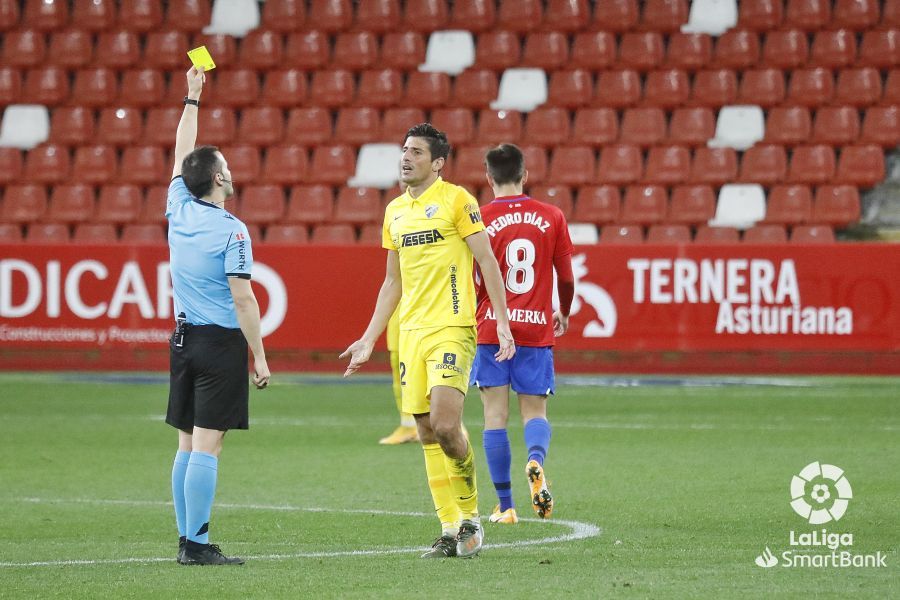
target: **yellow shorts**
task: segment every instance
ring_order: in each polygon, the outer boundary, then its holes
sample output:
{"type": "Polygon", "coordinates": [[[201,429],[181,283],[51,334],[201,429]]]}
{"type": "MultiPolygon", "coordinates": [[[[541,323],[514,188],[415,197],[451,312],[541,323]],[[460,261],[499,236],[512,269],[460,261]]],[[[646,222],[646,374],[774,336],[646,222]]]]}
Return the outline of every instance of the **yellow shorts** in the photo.
{"type": "Polygon", "coordinates": [[[465,395],[468,389],[470,372],[476,349],[476,327],[453,327],[448,327],[406,330],[400,332],[399,349],[402,402],[402,412],[413,414],[430,413],[430,391],[436,386],[448,386],[459,390],[465,395]]]}

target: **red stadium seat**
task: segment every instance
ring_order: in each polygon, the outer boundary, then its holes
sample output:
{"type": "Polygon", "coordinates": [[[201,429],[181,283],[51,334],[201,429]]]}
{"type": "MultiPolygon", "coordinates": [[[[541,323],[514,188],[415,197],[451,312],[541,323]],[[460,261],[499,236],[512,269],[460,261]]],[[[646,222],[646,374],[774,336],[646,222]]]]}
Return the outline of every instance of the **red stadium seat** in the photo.
{"type": "MultiPolygon", "coordinates": [[[[486,108],[493,100],[497,98],[499,85],[496,73],[487,69],[467,69],[455,78],[451,99],[451,105],[465,108],[476,109],[486,108]]],[[[551,81],[551,93],[552,91],[552,79],[551,81]]]]}
{"type": "Polygon", "coordinates": [[[695,71],[708,65],[712,59],[712,39],[710,35],[698,33],[678,33],[670,34],[664,66],[689,71],[695,71]]]}
{"type": "Polygon", "coordinates": [[[114,225],[107,223],[83,223],[75,226],[73,235],[71,241],[75,243],[88,244],[113,244],[118,242],[118,236],[114,225]]]}
{"type": "Polygon", "coordinates": [[[353,8],[351,0],[313,0],[310,4],[308,15],[308,22],[314,24],[317,28],[329,33],[333,33],[349,29],[353,23],[353,8]]]}
{"type": "Polygon", "coordinates": [[[760,55],[759,37],[755,32],[746,30],[733,29],[727,31],[717,38],[712,66],[716,67],[742,70],[753,66],[759,61],[760,55]]]}
{"type": "Polygon", "coordinates": [[[569,54],[568,40],[563,33],[556,31],[542,32],[529,33],[525,39],[522,61],[523,66],[540,68],[550,71],[563,67],[568,62],[569,54]]]}
{"type": "Polygon", "coordinates": [[[793,225],[808,222],[812,214],[812,196],[811,189],[804,185],[777,185],[770,190],[767,200],[765,222],[787,225],[793,225]]]}
{"type": "Polygon", "coordinates": [[[575,68],[582,68],[590,70],[597,70],[609,68],[615,63],[617,51],[616,39],[614,35],[608,31],[594,31],[576,33],[572,45],[570,61],[570,65],[575,68]]]}
{"type": "Polygon", "coordinates": [[[90,62],[93,54],[93,44],[91,35],[83,29],[71,29],[52,33],[47,58],[50,64],[61,66],[71,69],[86,67],[90,62]]]}
{"type": "Polygon", "coordinates": [[[139,223],[146,224],[165,225],[167,222],[165,215],[167,204],[168,185],[161,184],[148,187],[146,192],[144,201],[138,219],[139,223]]]}
{"type": "Polygon", "coordinates": [[[883,4],[881,22],[880,24],[883,29],[890,29],[900,27],[900,1],[896,0],[885,0],[883,4]]]}
{"type": "Polygon", "coordinates": [[[366,223],[375,223],[381,221],[383,217],[383,213],[381,205],[381,191],[373,188],[361,188],[341,187],[336,200],[335,211],[333,221],[341,223],[349,223],[353,225],[362,225],[366,223]]]}
{"type": "Polygon", "coordinates": [[[700,225],[697,230],[694,240],[695,243],[710,244],[733,244],[739,242],[740,234],[736,228],[732,227],[719,227],[704,225],[700,225]]]}
{"type": "Polygon", "coordinates": [[[290,224],[272,224],[266,230],[266,234],[264,242],[267,244],[305,244],[309,242],[309,234],[306,225],[290,224]]]}
{"type": "Polygon", "coordinates": [[[237,61],[237,45],[234,37],[229,35],[221,34],[195,34],[190,44],[191,48],[195,48],[204,45],[206,46],[211,55],[215,57],[215,61],[217,68],[233,67],[237,61]]]}
{"type": "Polygon", "coordinates": [[[307,179],[308,169],[308,158],[306,148],[292,144],[288,145],[270,146],[267,150],[261,176],[262,181],[282,185],[292,185],[302,183],[307,179]]]}
{"type": "Polygon", "coordinates": [[[808,65],[829,68],[839,68],[851,65],[856,57],[856,35],[850,30],[843,29],[834,31],[820,31],[816,33],[812,46],[808,65]]]}
{"type": "Polygon", "coordinates": [[[845,227],[859,221],[861,212],[859,191],[854,185],[826,185],[817,187],[811,220],[815,223],[825,224],[840,228],[845,227]]]}
{"type": "Polygon", "coordinates": [[[380,56],[380,63],[382,67],[407,71],[416,70],[420,64],[425,63],[426,51],[426,45],[421,33],[408,31],[390,32],[385,35],[382,41],[380,56]]]}
{"type": "Polygon", "coordinates": [[[781,182],[787,175],[787,156],[784,147],[776,145],[763,145],[757,144],[745,151],[741,160],[739,182],[756,183],[767,186],[781,182]]]}
{"type": "Polygon", "coordinates": [[[743,242],[753,244],[782,244],[787,242],[787,232],[784,226],[780,224],[758,224],[751,227],[744,232],[743,242]]]}
{"type": "Polygon", "coordinates": [[[136,185],[125,184],[123,185],[108,185],[101,188],[99,198],[97,212],[94,220],[101,223],[126,223],[137,222],[142,211],[143,197],[140,187],[136,185]]]}
{"type": "Polygon", "coordinates": [[[798,225],[792,229],[790,240],[791,243],[820,244],[818,243],[829,244],[835,242],[834,232],[831,226],[825,225],[798,225]]]}
{"type": "Polygon", "coordinates": [[[489,146],[481,145],[475,146],[463,146],[452,152],[444,176],[455,183],[466,186],[476,186],[485,184],[484,156],[489,146]]]}
{"type": "Polygon", "coordinates": [[[25,77],[23,94],[25,101],[35,104],[41,104],[49,107],[58,106],[67,100],[70,95],[68,74],[62,67],[54,66],[48,66],[43,68],[29,70],[25,77]]]}
{"type": "Polygon", "coordinates": [[[680,30],[681,26],[688,21],[688,0],[644,0],[641,17],[640,28],[644,30],[670,33],[680,30]]]}
{"type": "Polygon", "coordinates": [[[139,223],[130,223],[124,225],[122,231],[120,242],[128,244],[154,244],[158,245],[165,244],[167,240],[165,228],[157,224],[139,223]]]}
{"type": "Polygon", "coordinates": [[[574,211],[573,220],[577,222],[583,222],[601,225],[617,222],[621,209],[621,195],[618,187],[611,185],[589,185],[579,188],[577,200],[574,211]]]}
{"type": "Polygon", "coordinates": [[[347,70],[340,69],[336,70],[326,70],[316,71],[313,75],[310,97],[311,104],[325,106],[331,108],[346,106],[353,102],[355,94],[355,81],[352,73],[347,70]]]}
{"type": "Polygon", "coordinates": [[[83,184],[65,184],[54,187],[50,197],[49,209],[46,217],[48,221],[67,223],[77,223],[92,220],[94,216],[96,198],[93,187],[83,184]]]}
{"type": "Polygon", "coordinates": [[[618,245],[627,244],[643,244],[643,231],[641,227],[637,225],[605,225],[601,228],[600,235],[600,242],[603,244],[614,244],[618,245]]]}
{"type": "Polygon", "coordinates": [[[675,187],[672,191],[669,212],[666,220],[672,223],[694,226],[705,224],[714,217],[716,206],[716,200],[715,193],[712,187],[703,185],[683,185],[675,187]]]}
{"type": "Polygon", "coordinates": [[[343,185],[355,173],[356,153],[351,147],[343,145],[325,145],[314,148],[312,158],[311,166],[308,179],[314,183],[325,183],[335,185],[343,185]]]}
{"type": "Polygon", "coordinates": [[[812,128],[809,110],[805,107],[773,107],[768,113],[765,130],[765,142],[791,146],[804,143],[810,138],[812,128]]]}
{"type": "Polygon", "coordinates": [[[594,84],[590,72],[584,69],[574,70],[555,70],[551,76],[547,104],[553,106],[558,106],[576,109],[590,104],[592,97],[594,84]]]}
{"type": "Polygon", "coordinates": [[[700,70],[695,75],[689,104],[693,106],[712,107],[719,107],[735,103],[737,96],[737,79],[734,71],[723,69],[717,70],[700,70]]]}
{"type": "MultiPolygon", "coordinates": [[[[888,71],[884,86],[883,95],[880,104],[890,106],[900,104],[900,69],[893,69],[888,71]]],[[[843,90],[839,88],[838,98],[844,97],[843,90]]],[[[878,83],[881,83],[879,78],[878,83]]]]}
{"type": "Polygon", "coordinates": [[[834,145],[840,145],[852,143],[859,137],[860,129],[859,112],[853,107],[822,107],[817,111],[813,126],[813,132],[810,141],[814,143],[820,143],[834,145]]]}
{"type": "Polygon", "coordinates": [[[289,112],[286,130],[285,141],[290,144],[297,144],[305,146],[313,146],[326,143],[332,139],[333,132],[331,112],[326,109],[319,107],[294,108],[289,112]]]}
{"type": "Polygon", "coordinates": [[[695,150],[693,159],[690,180],[695,183],[701,183],[715,185],[721,185],[734,181],[737,176],[737,156],[734,148],[708,148],[700,147],[695,150]]]}
{"type": "Polygon", "coordinates": [[[690,228],[684,225],[672,224],[653,224],[648,229],[646,242],[658,244],[683,244],[692,242],[690,228]]]}
{"type": "Polygon", "coordinates": [[[805,32],[796,29],[769,31],[766,35],[763,51],[762,61],[764,65],[781,69],[791,69],[799,67],[806,63],[809,51],[809,43],[805,32]]]}
{"type": "Polygon", "coordinates": [[[44,31],[58,30],[66,25],[69,19],[69,9],[68,2],[39,0],[26,0],[24,4],[24,9],[22,15],[22,25],[44,31]]]}
{"type": "Polygon", "coordinates": [[[382,242],[382,225],[379,223],[366,223],[361,228],[358,243],[373,246],[381,246],[382,242]]]}
{"type": "Polygon", "coordinates": [[[809,69],[797,69],[792,72],[789,87],[788,95],[786,100],[788,104],[812,107],[824,105],[830,101],[834,93],[834,86],[831,72],[823,68],[813,68],[809,69]]]}
{"type": "Polygon", "coordinates": [[[261,172],[261,163],[259,150],[255,146],[247,145],[236,145],[222,148],[221,152],[228,162],[229,169],[232,174],[232,180],[239,184],[256,180],[261,172]]]}
{"type": "Polygon", "coordinates": [[[862,126],[861,142],[878,144],[885,148],[891,148],[900,144],[900,109],[896,106],[888,106],[886,107],[871,107],[866,111],[862,126]]]}
{"type": "Polygon", "coordinates": [[[330,187],[325,185],[305,185],[292,187],[289,199],[286,221],[292,223],[317,224],[331,222],[334,211],[334,200],[333,193],[330,187]]]}
{"type": "Polygon", "coordinates": [[[287,70],[267,71],[262,90],[261,102],[266,105],[284,108],[292,108],[305,103],[307,92],[307,85],[305,73],[299,69],[289,69],[287,70]]]}
{"type": "Polygon", "coordinates": [[[475,140],[480,143],[492,145],[503,143],[517,143],[522,135],[522,114],[516,111],[498,111],[491,109],[484,109],[479,112],[478,123],[478,130],[475,140]]]}
{"type": "Polygon", "coordinates": [[[643,178],[644,182],[669,186],[687,181],[689,175],[691,158],[688,148],[683,146],[656,146],[649,150],[645,174],[643,178]]]}
{"type": "Polygon", "coordinates": [[[120,27],[144,33],[157,28],[162,24],[162,3],[155,0],[119,0],[118,23],[120,27]]]}
{"type": "Polygon", "coordinates": [[[4,31],[12,29],[19,23],[20,15],[19,0],[0,0],[0,31],[4,31]]]}
{"type": "Polygon", "coordinates": [[[43,63],[47,53],[46,38],[43,32],[32,29],[14,30],[4,35],[3,48],[1,60],[4,65],[19,67],[34,67],[43,63]]]}
{"type": "Polygon", "coordinates": [[[859,107],[875,104],[880,100],[884,103],[887,99],[887,87],[891,80],[889,74],[885,88],[885,98],[882,98],[881,78],[878,70],[870,67],[845,69],[839,72],[834,97],[834,104],[844,104],[859,107]]]}
{"type": "Polygon", "coordinates": [[[64,146],[51,143],[44,143],[29,150],[26,155],[24,173],[24,179],[30,182],[45,184],[54,184],[63,182],[68,180],[71,172],[71,160],[68,148],[64,146]]]}
{"type": "Polygon", "coordinates": [[[540,107],[528,114],[525,131],[525,141],[529,143],[548,147],[563,144],[570,138],[571,123],[568,112],[562,108],[550,107],[540,107]]]}
{"type": "Polygon", "coordinates": [[[621,67],[641,71],[647,71],[655,68],[663,61],[664,51],[664,42],[661,34],[657,32],[631,32],[623,34],[619,44],[619,51],[618,62],[621,67]]]}
{"type": "Polygon", "coordinates": [[[499,16],[498,21],[503,24],[503,27],[512,31],[524,33],[532,31],[540,26],[543,18],[543,5],[541,0],[519,0],[516,2],[504,2],[499,4],[499,16]]]}
{"type": "Polygon", "coordinates": [[[553,151],[549,167],[549,179],[552,183],[577,186],[589,184],[595,181],[596,165],[596,158],[594,149],[590,147],[578,146],[560,146],[553,151]]]}
{"type": "Polygon", "coordinates": [[[348,32],[337,34],[334,45],[332,59],[332,65],[337,68],[347,69],[357,71],[375,67],[378,60],[379,49],[378,40],[370,30],[360,32],[348,32]]]}
{"type": "Polygon", "coordinates": [[[625,144],[616,144],[603,147],[601,150],[596,180],[613,185],[625,185],[637,182],[641,179],[643,172],[643,161],[639,147],[625,144]]]}
{"type": "Polygon", "coordinates": [[[0,66],[0,105],[6,105],[19,103],[22,95],[22,79],[20,71],[10,67],[0,66]]]}
{"type": "MultiPolygon", "coordinates": [[[[0,147],[0,186],[4,186],[16,181],[22,174],[24,167],[23,152],[17,148],[7,147],[0,147]]],[[[52,140],[58,142],[60,140],[52,140]]]]}
{"type": "Polygon", "coordinates": [[[449,26],[453,29],[461,29],[479,33],[489,30],[494,27],[496,20],[495,2],[491,0],[457,0],[453,3],[449,26]]]}
{"type": "MultiPolygon", "coordinates": [[[[144,132],[144,141],[150,144],[167,146],[172,144],[176,134],[177,126],[184,109],[177,107],[153,108],[149,109],[146,114],[146,122],[144,132]]],[[[201,114],[207,110],[205,107],[201,114]]]]}
{"type": "Polygon", "coordinates": [[[29,226],[26,237],[26,242],[32,244],[66,244],[70,242],[70,231],[67,225],[60,223],[36,223],[29,226]]]}
{"type": "Polygon", "coordinates": [[[528,181],[529,184],[542,184],[548,180],[550,171],[550,164],[548,158],[548,152],[542,147],[534,145],[523,145],[521,148],[529,174],[528,181]]]}
{"type": "Polygon", "coordinates": [[[432,112],[430,122],[437,128],[445,133],[453,145],[464,145],[473,141],[475,136],[475,121],[474,116],[471,110],[464,108],[448,108],[444,109],[436,109],[432,112]]]}
{"type": "Polygon", "coordinates": [[[835,0],[834,11],[832,17],[832,26],[837,27],[844,27],[855,30],[863,30],[873,26],[879,22],[880,13],[878,0],[835,0]]]}
{"type": "Polygon", "coordinates": [[[686,72],[677,69],[649,72],[646,77],[643,103],[648,106],[661,107],[667,109],[672,109],[686,102],[690,94],[690,83],[686,72]]]}
{"type": "Polygon", "coordinates": [[[72,15],[72,25],[77,28],[86,30],[92,32],[102,31],[113,27],[117,19],[117,3],[113,0],[74,0],[72,15]]]}
{"type": "Polygon", "coordinates": [[[0,223],[0,244],[18,245],[23,240],[22,229],[19,225],[8,223],[0,223]]]}
{"type": "Polygon", "coordinates": [[[242,191],[240,201],[240,216],[243,221],[250,224],[265,225],[276,222],[281,221],[286,211],[286,205],[284,192],[281,186],[269,184],[270,185],[247,185],[242,191]]]}
{"type": "Polygon", "coordinates": [[[766,68],[746,70],[743,74],[738,97],[739,104],[759,105],[765,109],[780,103],[784,99],[785,93],[784,75],[779,69],[766,68]]]}
{"type": "Polygon", "coordinates": [[[586,0],[548,0],[544,16],[543,27],[549,30],[556,30],[571,33],[585,28],[590,21],[591,13],[590,3],[586,0]]]}
{"type": "Polygon", "coordinates": [[[500,71],[519,65],[521,57],[521,42],[517,34],[510,31],[501,30],[485,32],[478,36],[476,47],[476,67],[500,71]]]}
{"type": "Polygon", "coordinates": [[[198,144],[207,144],[217,146],[227,145],[233,143],[235,139],[237,124],[235,113],[232,109],[217,107],[212,108],[205,108],[198,113],[198,144]]]}
{"type": "Polygon", "coordinates": [[[138,34],[132,31],[122,30],[100,32],[95,45],[94,65],[98,66],[122,69],[136,66],[140,61],[140,42],[138,34]]]}
{"type": "Polygon", "coordinates": [[[137,143],[140,139],[143,131],[143,118],[140,110],[135,108],[107,108],[100,111],[99,125],[97,131],[97,141],[119,147],[137,143]]]}
{"type": "Polygon", "coordinates": [[[302,30],[303,26],[306,22],[306,0],[267,0],[262,6],[261,22],[262,26],[268,29],[285,33],[302,30]]]}
{"type": "Polygon", "coordinates": [[[186,32],[175,30],[173,31],[154,31],[147,34],[144,50],[142,64],[144,66],[165,70],[180,70],[184,64],[184,58],[189,48],[188,38],[186,32]]]}
{"type": "Polygon", "coordinates": [[[607,106],[615,108],[622,108],[635,105],[640,101],[642,94],[642,86],[638,73],[633,70],[618,70],[614,71],[602,71],[597,80],[593,104],[599,106],[607,106]]]}
{"type": "Polygon", "coordinates": [[[102,184],[112,181],[118,172],[117,156],[115,148],[111,146],[96,144],[98,145],[80,146],[76,148],[74,157],[72,175],[74,181],[95,184],[102,184]]]}
{"type": "Polygon", "coordinates": [[[198,32],[211,23],[211,4],[203,0],[182,0],[182,1],[169,3],[165,16],[165,27],[187,32],[198,32]]]}
{"type": "Polygon", "coordinates": [[[783,0],[741,0],[737,27],[760,31],[772,31],[777,29],[781,24],[783,17],[783,0]]]}
{"type": "Polygon", "coordinates": [[[347,245],[356,243],[356,236],[353,226],[346,224],[325,224],[314,227],[310,242],[315,244],[330,245],[347,245]]]}
{"type": "Polygon", "coordinates": [[[793,27],[807,31],[815,31],[821,29],[829,23],[831,16],[831,4],[830,0],[788,0],[787,5],[784,23],[784,27],[793,27]]]}
{"type": "Polygon", "coordinates": [[[891,29],[884,31],[865,31],[859,51],[858,65],[869,66],[881,69],[887,69],[900,65],[900,29],[891,29]]]}
{"type": "Polygon", "coordinates": [[[385,108],[394,106],[400,103],[403,95],[403,79],[401,73],[394,69],[383,69],[381,70],[365,71],[361,74],[357,96],[360,101],[377,108],[385,108]]]}
{"type": "Polygon", "coordinates": [[[646,147],[662,142],[666,135],[666,120],[664,112],[659,108],[631,108],[624,111],[620,135],[620,142],[646,147]]]}
{"type": "Polygon", "coordinates": [[[406,132],[414,125],[425,122],[426,118],[423,110],[419,108],[394,108],[385,110],[382,121],[382,139],[393,142],[400,143],[405,142],[406,132]]]}
{"type": "Polygon", "coordinates": [[[313,30],[295,32],[288,35],[284,55],[286,66],[303,69],[315,70],[324,68],[330,60],[331,48],[328,36],[322,31],[313,30]]]}
{"type": "Polygon", "coordinates": [[[401,12],[399,0],[359,0],[356,7],[355,22],[356,29],[373,32],[379,34],[383,34],[400,28],[400,20],[401,12]]]}
{"type": "Polygon", "coordinates": [[[632,29],[637,25],[639,15],[638,4],[637,0],[610,0],[596,3],[593,22],[593,28],[614,32],[618,33],[632,29]]]}
{"type": "Polygon", "coordinates": [[[144,108],[148,108],[160,104],[165,92],[165,82],[161,71],[153,69],[138,69],[125,71],[122,75],[121,92],[119,100],[122,104],[144,108]]]}
{"type": "Polygon", "coordinates": [[[619,136],[619,125],[616,111],[611,108],[584,108],[575,112],[575,120],[572,128],[573,142],[580,145],[601,146],[615,142],[619,136]]]}
{"type": "Polygon", "coordinates": [[[629,224],[636,224],[644,226],[661,222],[665,219],[668,207],[668,199],[665,187],[654,185],[637,185],[628,187],[625,194],[622,211],[619,222],[629,224]]]}
{"type": "Polygon", "coordinates": [[[366,143],[380,141],[381,117],[380,113],[377,109],[369,107],[340,108],[335,125],[334,136],[336,142],[358,146],[366,143]]]}
{"type": "Polygon", "coordinates": [[[401,29],[419,32],[430,32],[443,29],[448,25],[449,19],[447,4],[444,0],[421,0],[406,3],[401,29]]]}
{"type": "Polygon", "coordinates": [[[114,72],[106,68],[91,68],[76,71],[72,88],[72,96],[78,99],[80,105],[94,108],[106,106],[112,104],[118,95],[118,83],[114,72]]]}
{"type": "Polygon", "coordinates": [[[446,105],[449,101],[450,95],[450,78],[446,73],[430,72],[414,72],[409,74],[407,81],[404,99],[406,105],[417,106],[427,109],[435,108],[446,105]]]}
{"type": "Polygon", "coordinates": [[[276,68],[281,63],[283,52],[283,42],[281,34],[273,31],[257,29],[249,32],[240,43],[239,56],[239,63],[244,67],[256,70],[264,70],[276,68]]]}
{"type": "Polygon", "coordinates": [[[714,137],[716,124],[715,116],[710,108],[696,107],[694,108],[679,108],[674,111],[670,120],[668,141],[675,143],[691,146],[706,145],[707,141],[714,137]]]}
{"type": "Polygon", "coordinates": [[[799,146],[794,149],[792,157],[787,181],[795,183],[820,184],[831,180],[835,172],[835,158],[833,149],[829,146],[821,145],[813,145],[811,146],[799,146]]]}
{"type": "Polygon", "coordinates": [[[28,183],[26,184],[14,184],[7,187],[5,191],[4,200],[0,214],[0,221],[14,223],[27,223],[37,221],[42,218],[47,210],[48,203],[46,189],[43,185],[28,183]]]}
{"type": "Polygon", "coordinates": [[[846,183],[858,186],[862,188],[870,188],[883,181],[886,173],[884,153],[880,147],[875,145],[861,145],[857,146],[846,146],[841,150],[835,179],[836,183],[846,183]]]}
{"type": "Polygon", "coordinates": [[[572,191],[570,187],[563,185],[535,185],[530,188],[528,195],[540,201],[557,207],[562,211],[567,220],[571,220],[573,213],[573,204],[572,191]]]}
{"type": "Polygon", "coordinates": [[[121,160],[121,167],[119,175],[120,180],[127,183],[135,183],[141,185],[148,185],[163,181],[169,177],[165,169],[169,165],[162,148],[155,146],[129,146],[124,149],[121,160]]]}

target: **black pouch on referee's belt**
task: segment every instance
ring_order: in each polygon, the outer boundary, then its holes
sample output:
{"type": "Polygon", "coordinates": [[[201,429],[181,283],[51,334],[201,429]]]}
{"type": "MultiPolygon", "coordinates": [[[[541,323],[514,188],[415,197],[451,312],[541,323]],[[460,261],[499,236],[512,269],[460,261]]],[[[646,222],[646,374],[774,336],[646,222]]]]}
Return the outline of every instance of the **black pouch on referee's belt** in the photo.
{"type": "Polygon", "coordinates": [[[185,335],[191,326],[186,320],[186,316],[184,312],[181,312],[176,319],[176,327],[173,336],[173,342],[174,346],[179,348],[183,347],[185,335]]]}

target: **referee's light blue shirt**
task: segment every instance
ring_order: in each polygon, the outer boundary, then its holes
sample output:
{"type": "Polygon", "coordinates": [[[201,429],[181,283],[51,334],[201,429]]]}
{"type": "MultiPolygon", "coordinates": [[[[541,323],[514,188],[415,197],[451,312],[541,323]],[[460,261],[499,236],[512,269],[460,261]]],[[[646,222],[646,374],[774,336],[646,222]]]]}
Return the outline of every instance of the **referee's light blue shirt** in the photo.
{"type": "Polygon", "coordinates": [[[245,225],[227,211],[194,197],[185,186],[182,177],[178,176],[171,181],[168,191],[166,214],[168,221],[168,240],[170,251],[170,270],[172,275],[175,316],[184,311],[187,322],[198,325],[212,324],[236,330],[239,326],[228,281],[229,277],[250,278],[253,261],[250,236],[245,225]]]}

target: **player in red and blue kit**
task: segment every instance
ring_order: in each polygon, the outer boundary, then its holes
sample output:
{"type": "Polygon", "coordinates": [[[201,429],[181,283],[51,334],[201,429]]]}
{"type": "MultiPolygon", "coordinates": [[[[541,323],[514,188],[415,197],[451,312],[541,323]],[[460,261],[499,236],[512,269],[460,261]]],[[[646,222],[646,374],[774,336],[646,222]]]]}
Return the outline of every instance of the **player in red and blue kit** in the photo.
{"type": "Polygon", "coordinates": [[[477,322],[478,344],[471,379],[480,389],[485,413],[484,445],[491,478],[500,501],[489,520],[498,523],[516,523],[518,519],[512,498],[510,444],[507,431],[510,386],[518,396],[528,454],[526,469],[534,509],[540,518],[550,518],[554,502],[546,483],[543,466],[551,436],[551,428],[546,415],[547,396],[554,393],[553,337],[564,335],[568,327],[568,317],[574,294],[574,280],[571,264],[572,246],[565,217],[559,208],[523,195],[527,174],[521,149],[511,144],[501,144],[486,153],[487,178],[496,199],[482,208],[482,216],[505,283],[509,321],[517,347],[517,355],[511,361],[497,362],[493,357],[498,348],[495,314],[483,285],[478,288],[477,322]],[[554,312],[552,304],[554,269],[557,275],[559,309],[554,312]]]}

